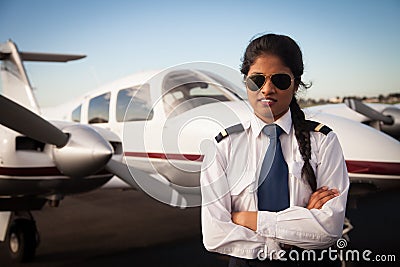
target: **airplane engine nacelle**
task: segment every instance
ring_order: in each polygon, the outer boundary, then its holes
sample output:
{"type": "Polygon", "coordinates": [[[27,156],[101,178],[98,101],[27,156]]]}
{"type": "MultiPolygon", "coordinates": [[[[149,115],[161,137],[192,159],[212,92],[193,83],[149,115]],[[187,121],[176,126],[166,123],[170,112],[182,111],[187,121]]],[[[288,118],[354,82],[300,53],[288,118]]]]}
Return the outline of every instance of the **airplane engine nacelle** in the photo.
{"type": "Polygon", "coordinates": [[[61,129],[65,132],[69,134],[69,139],[67,144],[61,148],[54,147],[53,152],[53,159],[58,169],[64,174],[71,177],[85,177],[94,174],[103,168],[110,159],[113,153],[113,148],[100,134],[93,129],[84,125],[72,125],[61,129]]]}
{"type": "Polygon", "coordinates": [[[388,134],[396,139],[399,139],[400,137],[400,109],[393,107],[387,107],[389,108],[385,108],[382,112],[383,115],[387,116],[391,116],[393,120],[393,124],[388,125],[382,123],[381,126],[381,130],[388,134]]]}

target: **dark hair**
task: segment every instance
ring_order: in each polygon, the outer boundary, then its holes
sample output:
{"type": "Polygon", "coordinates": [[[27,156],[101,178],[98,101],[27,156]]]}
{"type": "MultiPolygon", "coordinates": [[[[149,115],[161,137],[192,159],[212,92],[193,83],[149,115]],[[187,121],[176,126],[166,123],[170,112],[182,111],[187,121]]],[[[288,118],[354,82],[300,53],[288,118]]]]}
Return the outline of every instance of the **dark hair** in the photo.
{"type": "MultiPolygon", "coordinates": [[[[304,70],[302,55],[300,48],[294,40],[287,36],[272,34],[266,34],[251,41],[246,50],[242,62],[241,70],[242,74],[247,75],[251,66],[259,56],[271,54],[279,57],[282,61],[292,72],[295,78],[295,83],[303,88],[307,88],[311,87],[300,80],[304,70]]],[[[302,177],[305,177],[312,190],[315,191],[317,186],[315,174],[310,164],[311,154],[310,132],[306,127],[305,116],[298,104],[295,96],[293,96],[290,105],[290,109],[296,137],[301,155],[304,161],[301,173],[302,177]]]]}

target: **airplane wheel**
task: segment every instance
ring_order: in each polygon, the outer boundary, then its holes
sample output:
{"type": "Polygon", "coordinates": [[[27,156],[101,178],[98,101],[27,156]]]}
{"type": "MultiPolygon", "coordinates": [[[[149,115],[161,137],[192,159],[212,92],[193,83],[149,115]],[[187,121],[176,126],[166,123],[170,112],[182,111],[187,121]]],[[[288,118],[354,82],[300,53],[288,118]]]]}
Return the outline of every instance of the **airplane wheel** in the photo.
{"type": "Polygon", "coordinates": [[[31,260],[34,258],[36,249],[38,242],[38,236],[35,222],[31,220],[21,219],[17,219],[11,224],[6,240],[10,257],[15,261],[22,262],[26,262],[31,260]]]}

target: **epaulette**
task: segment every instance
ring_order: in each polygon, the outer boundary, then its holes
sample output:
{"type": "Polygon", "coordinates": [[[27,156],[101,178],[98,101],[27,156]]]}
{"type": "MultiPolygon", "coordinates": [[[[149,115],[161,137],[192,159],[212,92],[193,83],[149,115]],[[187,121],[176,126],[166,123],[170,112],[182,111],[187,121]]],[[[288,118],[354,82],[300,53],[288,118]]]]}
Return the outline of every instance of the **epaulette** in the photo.
{"type": "Polygon", "coordinates": [[[244,129],[243,125],[239,123],[239,124],[234,125],[227,128],[220,132],[215,138],[215,139],[218,143],[226,137],[231,134],[240,132],[244,131],[244,129]]]}
{"type": "Polygon", "coordinates": [[[324,134],[325,135],[326,135],[333,130],[332,129],[325,125],[321,123],[315,121],[307,120],[306,119],[307,127],[310,130],[308,131],[320,132],[324,134]]]}

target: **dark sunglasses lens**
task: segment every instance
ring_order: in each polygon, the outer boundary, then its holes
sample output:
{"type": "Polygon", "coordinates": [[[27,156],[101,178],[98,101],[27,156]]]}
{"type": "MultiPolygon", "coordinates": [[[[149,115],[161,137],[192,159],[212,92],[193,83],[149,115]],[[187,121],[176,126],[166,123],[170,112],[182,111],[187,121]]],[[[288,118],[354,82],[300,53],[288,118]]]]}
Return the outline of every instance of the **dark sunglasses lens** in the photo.
{"type": "Polygon", "coordinates": [[[271,76],[271,80],[274,85],[279,89],[281,90],[285,90],[289,88],[291,84],[291,77],[287,74],[275,74],[271,76]]]}
{"type": "Polygon", "coordinates": [[[254,91],[256,91],[260,89],[263,85],[265,81],[265,77],[262,75],[253,75],[246,78],[246,84],[249,90],[254,91]]]}

